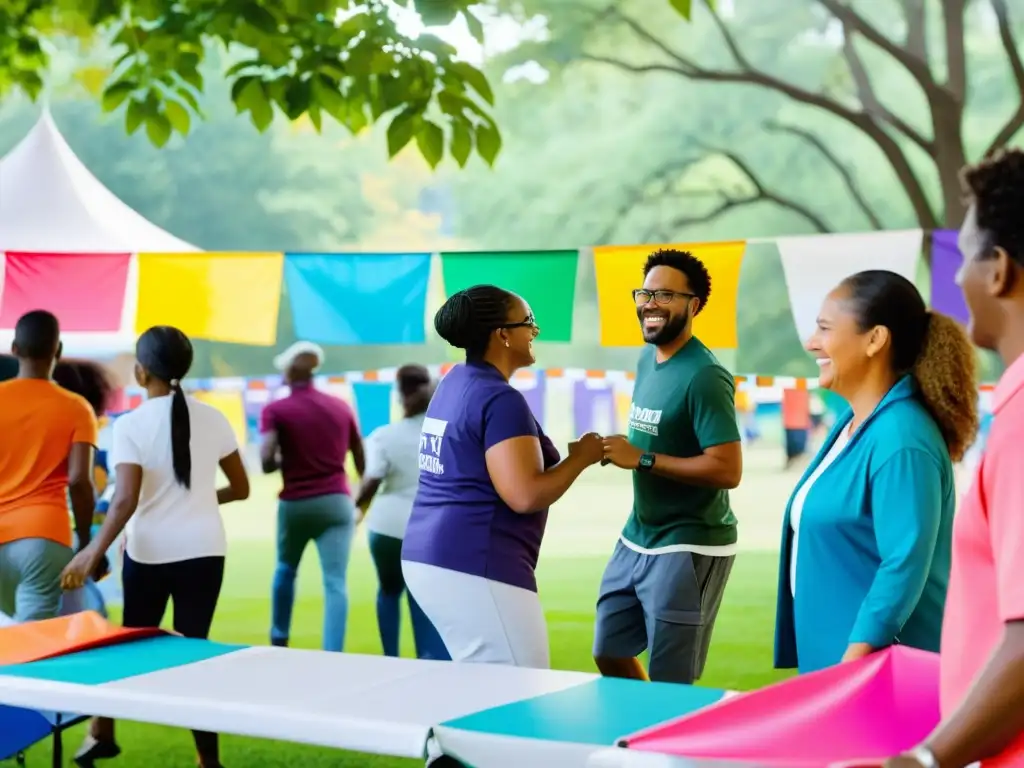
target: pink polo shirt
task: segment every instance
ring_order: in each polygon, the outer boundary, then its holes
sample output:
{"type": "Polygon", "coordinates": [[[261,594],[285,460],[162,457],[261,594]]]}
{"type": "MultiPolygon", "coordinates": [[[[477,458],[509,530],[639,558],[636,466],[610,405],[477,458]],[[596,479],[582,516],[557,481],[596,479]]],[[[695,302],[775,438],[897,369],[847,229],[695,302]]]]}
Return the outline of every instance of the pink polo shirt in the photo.
{"type": "MultiPolygon", "coordinates": [[[[954,522],[952,564],[943,627],[940,662],[942,715],[946,718],[963,701],[974,681],[1001,640],[1006,622],[1024,620],[1024,432],[1024,357],[1020,357],[1005,371],[996,388],[993,398],[993,421],[985,450],[971,485],[954,522]]],[[[983,768],[1018,768],[1024,764],[1024,737],[1024,733],[1001,756],[983,763],[983,768]]]]}

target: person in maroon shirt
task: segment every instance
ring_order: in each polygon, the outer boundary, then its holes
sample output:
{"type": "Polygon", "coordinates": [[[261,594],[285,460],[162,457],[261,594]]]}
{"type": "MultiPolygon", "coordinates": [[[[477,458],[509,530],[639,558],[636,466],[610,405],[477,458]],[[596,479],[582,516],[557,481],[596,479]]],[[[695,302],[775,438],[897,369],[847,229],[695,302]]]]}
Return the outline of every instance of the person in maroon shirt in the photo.
{"type": "Polygon", "coordinates": [[[315,389],[312,378],[323,361],[323,351],[315,345],[299,341],[275,360],[276,367],[283,371],[291,394],[265,407],[261,417],[261,460],[265,474],[281,470],[284,485],[279,498],[277,564],[273,582],[271,644],[278,646],[288,646],[295,591],[295,581],[302,554],[310,540],[316,543],[322,568],[325,602],[323,650],[342,652],[344,645],[348,607],[346,577],[353,535],[358,520],[346,473],[346,456],[351,452],[356,470],[361,478],[365,468],[363,443],[353,411],[346,402],[315,389]]]}

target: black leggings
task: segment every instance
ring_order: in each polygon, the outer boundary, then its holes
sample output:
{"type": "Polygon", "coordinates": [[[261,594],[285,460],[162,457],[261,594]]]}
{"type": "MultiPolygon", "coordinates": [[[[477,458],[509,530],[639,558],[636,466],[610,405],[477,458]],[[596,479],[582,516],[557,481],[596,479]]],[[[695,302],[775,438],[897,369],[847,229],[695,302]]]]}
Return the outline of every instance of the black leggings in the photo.
{"type": "Polygon", "coordinates": [[[134,628],[160,627],[169,601],[173,601],[173,630],[185,637],[203,639],[208,637],[223,581],[225,557],[206,557],[161,564],[144,564],[135,562],[125,552],[122,572],[123,590],[123,626],[134,628]]]}

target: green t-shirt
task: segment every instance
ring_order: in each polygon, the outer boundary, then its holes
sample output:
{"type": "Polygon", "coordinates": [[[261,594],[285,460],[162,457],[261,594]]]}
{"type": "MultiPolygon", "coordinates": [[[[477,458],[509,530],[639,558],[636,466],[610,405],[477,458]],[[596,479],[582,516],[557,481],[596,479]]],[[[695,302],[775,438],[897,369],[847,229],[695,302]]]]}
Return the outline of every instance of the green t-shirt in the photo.
{"type": "MultiPolygon", "coordinates": [[[[628,436],[630,443],[646,452],[686,458],[700,455],[707,448],[740,440],[735,407],[735,380],[698,338],[693,338],[668,361],[656,363],[654,346],[648,346],[641,352],[629,415],[628,436]]],[[[731,509],[728,491],[683,483],[649,473],[633,471],[634,502],[632,511],[623,531],[623,537],[629,542],[644,549],[657,549],[682,545],[727,546],[737,542],[737,521],[731,509]]]]}

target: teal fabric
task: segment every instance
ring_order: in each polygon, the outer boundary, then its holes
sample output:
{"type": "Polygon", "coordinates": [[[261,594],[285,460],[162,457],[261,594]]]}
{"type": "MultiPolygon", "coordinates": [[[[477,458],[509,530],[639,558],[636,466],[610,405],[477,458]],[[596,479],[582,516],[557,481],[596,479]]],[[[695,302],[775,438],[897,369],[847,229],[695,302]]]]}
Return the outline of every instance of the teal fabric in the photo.
{"type": "Polygon", "coordinates": [[[247,646],[224,644],[175,636],[162,636],[127,643],[117,644],[23,664],[0,666],[0,675],[11,676],[85,685],[99,685],[210,659],[240,650],[247,646]]]}
{"type": "MultiPolygon", "coordinates": [[[[775,665],[779,668],[798,668],[803,674],[839,663],[849,643],[865,642],[878,650],[896,643],[938,652],[950,565],[952,525],[956,502],[953,467],[939,428],[922,403],[913,377],[906,376],[899,380],[855,433],[839,457],[821,474],[807,495],[800,520],[795,601],[789,585],[793,538],[790,522],[792,496],[783,521],[776,616],[775,665]]],[[[853,417],[849,409],[838,421],[795,488],[794,494],[816,468],[853,417]]]]}
{"type": "Polygon", "coordinates": [[[643,729],[674,719],[710,705],[724,698],[724,691],[676,684],[643,682],[610,678],[600,678],[569,689],[494,708],[443,723],[443,726],[498,735],[573,743],[612,746],[621,738],[643,729]]]}

